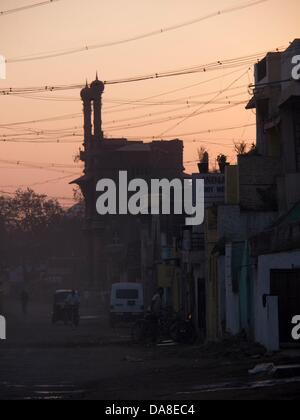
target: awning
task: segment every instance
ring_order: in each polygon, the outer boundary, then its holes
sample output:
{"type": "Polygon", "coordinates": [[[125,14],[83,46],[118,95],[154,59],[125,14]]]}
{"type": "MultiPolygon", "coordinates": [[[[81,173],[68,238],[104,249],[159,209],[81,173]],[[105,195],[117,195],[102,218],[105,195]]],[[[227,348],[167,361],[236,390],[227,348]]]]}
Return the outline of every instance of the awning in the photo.
{"type": "Polygon", "coordinates": [[[81,177],[70,182],[69,185],[73,185],[74,184],[79,185],[83,185],[81,184],[87,183],[93,179],[92,176],[88,175],[85,175],[81,177]]]}
{"type": "Polygon", "coordinates": [[[246,107],[247,110],[254,109],[256,108],[256,100],[254,96],[248,103],[246,107]]]}

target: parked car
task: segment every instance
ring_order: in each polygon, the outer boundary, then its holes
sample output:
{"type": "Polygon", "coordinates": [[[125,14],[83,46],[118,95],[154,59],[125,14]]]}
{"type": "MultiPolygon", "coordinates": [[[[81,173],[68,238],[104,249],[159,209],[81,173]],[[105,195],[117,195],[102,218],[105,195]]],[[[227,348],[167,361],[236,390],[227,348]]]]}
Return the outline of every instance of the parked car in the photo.
{"type": "Polygon", "coordinates": [[[144,294],[143,285],[139,283],[119,283],[112,285],[111,298],[111,306],[110,315],[111,327],[115,326],[118,322],[127,322],[136,321],[144,316],[144,294]]]}

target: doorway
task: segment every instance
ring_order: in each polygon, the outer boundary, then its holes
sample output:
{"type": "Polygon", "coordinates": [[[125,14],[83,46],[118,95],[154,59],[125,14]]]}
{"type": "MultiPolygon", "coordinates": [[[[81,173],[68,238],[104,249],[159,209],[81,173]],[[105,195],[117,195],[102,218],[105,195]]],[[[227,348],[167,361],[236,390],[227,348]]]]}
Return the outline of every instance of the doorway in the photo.
{"type": "Polygon", "coordinates": [[[295,315],[300,315],[300,269],[292,269],[288,270],[271,270],[271,295],[278,296],[279,302],[279,331],[280,343],[295,343],[291,336],[292,328],[292,320],[295,315]]]}

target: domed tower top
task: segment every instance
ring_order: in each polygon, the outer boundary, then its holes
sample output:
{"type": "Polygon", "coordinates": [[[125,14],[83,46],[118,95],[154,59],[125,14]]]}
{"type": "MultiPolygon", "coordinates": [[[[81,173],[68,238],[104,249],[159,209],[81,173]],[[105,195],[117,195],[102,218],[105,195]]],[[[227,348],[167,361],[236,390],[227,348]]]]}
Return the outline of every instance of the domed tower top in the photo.
{"type": "Polygon", "coordinates": [[[88,85],[88,82],[86,82],[86,86],[81,90],[81,97],[83,101],[86,101],[91,100],[91,90],[88,85]]]}
{"type": "Polygon", "coordinates": [[[90,88],[93,105],[94,115],[94,139],[97,141],[102,141],[103,139],[102,122],[102,96],[105,87],[103,82],[99,81],[98,74],[97,72],[96,76],[96,80],[91,84],[90,88]]]}
{"type": "Polygon", "coordinates": [[[96,79],[95,81],[91,83],[91,90],[97,95],[102,95],[103,91],[104,93],[105,86],[103,82],[99,80],[98,76],[98,72],[96,75],[96,79]]]}

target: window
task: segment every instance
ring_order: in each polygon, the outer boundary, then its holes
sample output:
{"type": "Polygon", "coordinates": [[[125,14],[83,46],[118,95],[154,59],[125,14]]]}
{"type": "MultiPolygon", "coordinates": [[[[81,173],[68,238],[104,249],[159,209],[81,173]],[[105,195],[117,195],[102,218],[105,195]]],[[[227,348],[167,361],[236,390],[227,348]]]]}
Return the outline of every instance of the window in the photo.
{"type": "Polygon", "coordinates": [[[138,299],[139,295],[138,290],[136,289],[126,289],[122,290],[117,290],[116,294],[116,298],[119,299],[135,300],[138,299]]]}
{"type": "Polygon", "coordinates": [[[214,192],[214,188],[212,187],[206,187],[205,189],[205,193],[208,194],[213,193],[214,192]]]}

